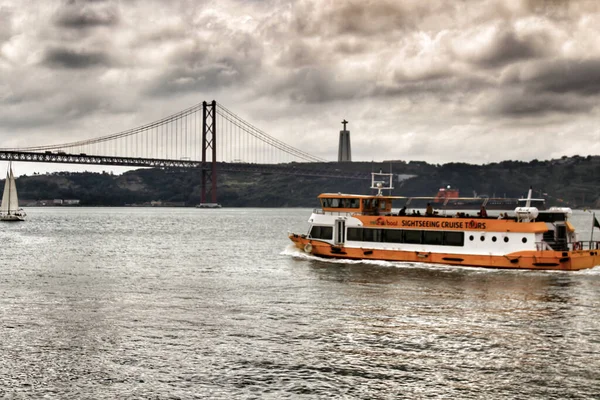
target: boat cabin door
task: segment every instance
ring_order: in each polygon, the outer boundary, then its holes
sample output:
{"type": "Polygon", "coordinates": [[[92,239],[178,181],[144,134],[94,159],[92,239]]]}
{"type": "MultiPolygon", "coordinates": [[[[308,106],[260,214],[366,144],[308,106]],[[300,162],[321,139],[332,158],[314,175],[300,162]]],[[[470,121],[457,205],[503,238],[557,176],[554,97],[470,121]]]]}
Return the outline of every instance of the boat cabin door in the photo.
{"type": "Polygon", "coordinates": [[[343,244],[345,241],[345,220],[343,219],[339,219],[335,221],[335,240],[334,240],[336,245],[343,244]]]}

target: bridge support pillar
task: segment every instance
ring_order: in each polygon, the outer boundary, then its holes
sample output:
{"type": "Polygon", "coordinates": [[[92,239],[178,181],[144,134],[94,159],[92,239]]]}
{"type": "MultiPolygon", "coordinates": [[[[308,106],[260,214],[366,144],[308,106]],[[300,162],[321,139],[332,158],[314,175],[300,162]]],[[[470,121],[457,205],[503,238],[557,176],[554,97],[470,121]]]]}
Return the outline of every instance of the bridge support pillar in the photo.
{"type": "Polygon", "coordinates": [[[217,161],[216,148],[216,101],[213,100],[210,104],[203,102],[202,137],[202,175],[201,198],[201,203],[207,203],[207,195],[210,195],[212,203],[217,203],[217,192],[216,188],[217,182],[217,176],[216,165],[217,161]],[[210,168],[208,165],[207,152],[211,152],[210,168]]]}

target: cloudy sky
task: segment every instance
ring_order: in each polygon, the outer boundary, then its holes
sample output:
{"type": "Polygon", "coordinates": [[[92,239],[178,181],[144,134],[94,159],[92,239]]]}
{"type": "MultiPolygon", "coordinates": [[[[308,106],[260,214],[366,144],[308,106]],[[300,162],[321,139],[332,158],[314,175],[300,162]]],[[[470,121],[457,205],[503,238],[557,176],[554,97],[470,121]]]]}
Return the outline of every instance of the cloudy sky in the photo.
{"type": "MultiPolygon", "coordinates": [[[[354,160],[423,160],[434,163],[458,162],[483,163],[505,160],[551,159],[567,155],[600,155],[600,2],[593,0],[453,0],[238,0],[188,1],[182,0],[58,1],[0,0],[0,148],[59,143],[110,134],[151,122],[205,100],[215,100],[269,134],[307,152],[329,160],[336,160],[340,120],[349,119],[354,160]]],[[[27,170],[42,170],[42,166],[32,163],[27,170]]]]}

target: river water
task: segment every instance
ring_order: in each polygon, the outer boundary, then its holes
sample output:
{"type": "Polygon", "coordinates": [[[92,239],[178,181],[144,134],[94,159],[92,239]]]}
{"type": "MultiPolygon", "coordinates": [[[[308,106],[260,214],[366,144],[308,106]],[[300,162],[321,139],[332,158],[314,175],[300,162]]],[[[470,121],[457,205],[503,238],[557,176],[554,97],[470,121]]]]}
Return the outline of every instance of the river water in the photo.
{"type": "MultiPolygon", "coordinates": [[[[253,399],[398,399],[450,398],[471,399],[600,399],[600,268],[578,272],[507,271],[379,262],[324,261],[295,251],[288,243],[287,230],[305,233],[309,209],[270,209],[30,208],[28,222],[0,225],[0,398],[98,399],[253,399]]],[[[589,240],[592,214],[577,212],[572,221],[583,230],[581,239],[589,240]]]]}

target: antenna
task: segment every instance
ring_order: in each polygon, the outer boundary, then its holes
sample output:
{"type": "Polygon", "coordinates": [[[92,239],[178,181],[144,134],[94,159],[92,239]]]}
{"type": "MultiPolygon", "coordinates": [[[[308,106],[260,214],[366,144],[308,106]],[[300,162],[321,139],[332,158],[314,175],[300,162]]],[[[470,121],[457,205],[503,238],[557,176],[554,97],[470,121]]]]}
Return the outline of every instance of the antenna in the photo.
{"type": "Polygon", "coordinates": [[[385,190],[390,190],[390,191],[394,189],[393,184],[393,174],[389,173],[383,173],[380,168],[380,172],[372,172],[372,180],[371,189],[374,189],[378,191],[377,196],[381,196],[383,195],[382,191],[385,190]]]}

